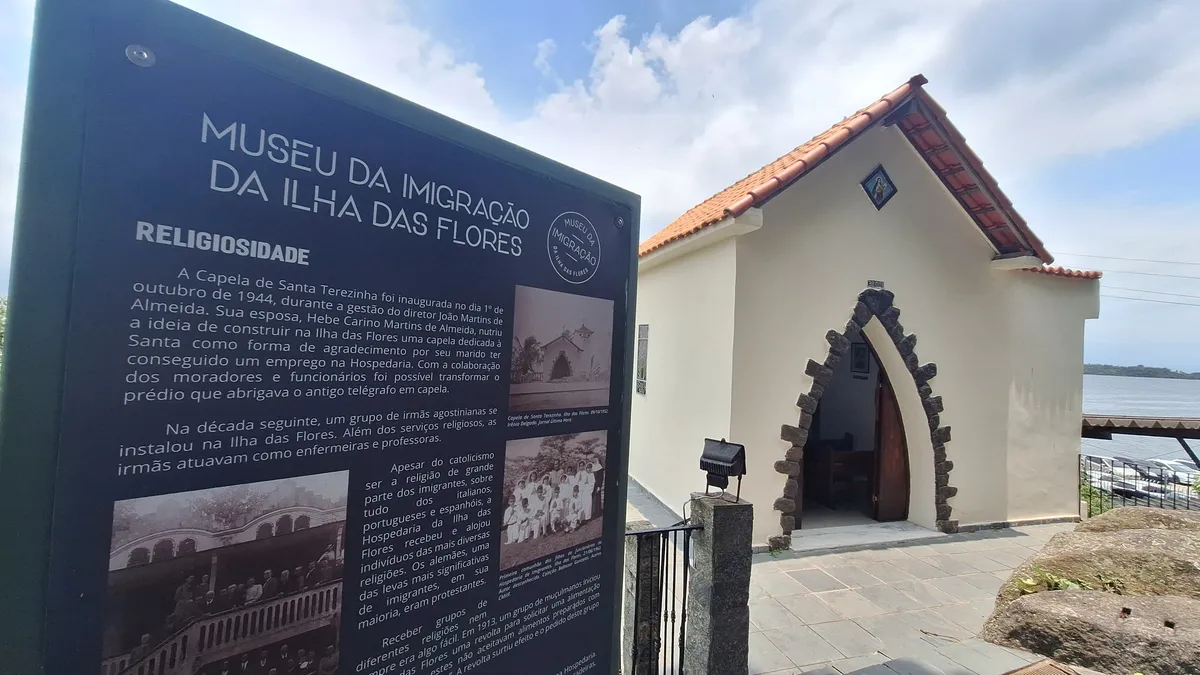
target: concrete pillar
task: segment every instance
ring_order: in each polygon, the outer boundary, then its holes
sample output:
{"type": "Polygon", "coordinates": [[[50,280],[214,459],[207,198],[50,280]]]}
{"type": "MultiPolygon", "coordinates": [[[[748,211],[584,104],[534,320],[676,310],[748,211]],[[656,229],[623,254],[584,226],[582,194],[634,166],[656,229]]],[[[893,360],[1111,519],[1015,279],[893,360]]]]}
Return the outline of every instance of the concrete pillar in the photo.
{"type": "Polygon", "coordinates": [[[626,524],[625,550],[621,672],[627,675],[650,675],[657,672],[661,642],[659,614],[661,587],[661,571],[660,560],[662,537],[655,535],[639,538],[629,534],[638,531],[653,529],[653,525],[647,521],[635,521],[626,524]],[[634,652],[635,633],[637,637],[637,648],[634,652]]]}
{"type": "Polygon", "coordinates": [[[744,675],[748,672],[749,598],[752,546],[753,505],[745,500],[733,502],[700,493],[692,493],[691,521],[705,528],[693,533],[692,544],[694,565],[689,582],[683,675],[744,675]]]}

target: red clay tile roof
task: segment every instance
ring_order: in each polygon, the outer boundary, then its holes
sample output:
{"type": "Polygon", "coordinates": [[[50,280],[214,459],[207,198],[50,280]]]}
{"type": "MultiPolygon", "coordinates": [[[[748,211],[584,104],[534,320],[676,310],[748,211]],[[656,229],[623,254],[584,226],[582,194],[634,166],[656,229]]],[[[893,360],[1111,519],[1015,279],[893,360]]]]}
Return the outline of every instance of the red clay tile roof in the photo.
{"type": "Polygon", "coordinates": [[[958,131],[948,119],[944,109],[922,88],[913,94],[914,102],[897,124],[919,153],[980,229],[992,242],[1000,254],[1021,253],[1036,256],[1048,265],[1055,260],[1020,215],[958,131]]]}
{"type": "Polygon", "coordinates": [[[1079,270],[1058,266],[1043,266],[1041,267],[1025,268],[1026,271],[1048,275],[1081,279],[1100,279],[1103,272],[1091,270],[1079,270]]]}
{"type": "Polygon", "coordinates": [[[897,89],[783,156],[694,207],[641,244],[638,256],[644,256],[672,242],[691,235],[728,217],[736,217],[763,203],[804,175],[837,150],[874,125],[889,119],[897,125],[1001,254],[1018,253],[1033,255],[1048,263],[1054,260],[1004,195],[945,115],[944,111],[921,87],[928,82],[922,75],[916,75],[897,89]]]}

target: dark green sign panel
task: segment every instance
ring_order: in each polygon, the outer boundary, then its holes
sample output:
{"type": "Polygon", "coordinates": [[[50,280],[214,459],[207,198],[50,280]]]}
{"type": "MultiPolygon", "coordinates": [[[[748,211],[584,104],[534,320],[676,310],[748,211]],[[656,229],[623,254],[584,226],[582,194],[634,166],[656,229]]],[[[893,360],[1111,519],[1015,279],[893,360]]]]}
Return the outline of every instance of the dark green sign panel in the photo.
{"type": "Polygon", "coordinates": [[[319,673],[607,673],[616,672],[639,198],[165,2],[154,0],[43,1],[38,9],[22,164],[0,431],[0,586],[5,608],[0,658],[5,674],[185,675],[319,673]]]}

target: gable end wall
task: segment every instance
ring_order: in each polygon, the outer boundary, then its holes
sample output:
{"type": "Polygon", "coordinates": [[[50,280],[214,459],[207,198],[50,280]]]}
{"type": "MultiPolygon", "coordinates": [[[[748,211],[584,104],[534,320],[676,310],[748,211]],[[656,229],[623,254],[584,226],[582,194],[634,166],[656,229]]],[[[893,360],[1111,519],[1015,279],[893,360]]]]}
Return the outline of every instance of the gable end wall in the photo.
{"type": "MultiPolygon", "coordinates": [[[[1078,421],[1071,427],[1063,422],[1077,407],[1062,407],[1052,424],[1014,427],[1008,422],[1015,368],[1025,367],[1014,356],[1036,344],[1039,361],[1082,363],[1082,354],[1075,344],[1087,313],[1078,294],[1038,295],[1038,307],[1012,291],[1016,276],[1035,274],[991,270],[992,247],[897,128],[881,127],[870,130],[764,206],[762,229],[737,238],[735,325],[730,440],[747,445],[749,468],[743,493],[756,503],[754,541],[761,544],[780,533],[780,513],[770,507],[788,479],[774,470],[774,463],[784,457],[789,443],[780,439],[781,425],[797,424],[797,393],[810,390],[814,379],[804,371],[809,361],[823,362],[829,351],[826,333],[843,330],[869,280],[882,280],[902,311],[903,330],[920,335],[920,359],[938,364],[931,384],[946,405],[939,425],[953,428],[953,441],[946,446],[954,464],[953,518],[963,525],[1007,521],[1016,513],[1053,517],[1074,514],[1067,497],[1046,500],[1044,494],[1069,495],[1075,486],[1063,468],[1078,448],[1078,421]],[[1009,447],[1013,444],[1046,447],[1058,469],[1041,478],[1036,472],[1010,473],[1009,447]],[[1030,341],[1010,329],[1012,320],[1033,321],[1046,312],[1058,312],[1072,339],[1030,341]],[[878,212],[858,183],[882,162],[899,192],[878,212]],[[1027,495],[1043,495],[1041,503],[1015,506],[1011,500],[1027,495]],[[1009,484],[1016,477],[1043,483],[1020,489],[1009,484]],[[1041,438],[1024,441],[1031,432],[1041,438]]],[[[933,466],[934,456],[921,397],[900,356],[883,349],[880,356],[897,392],[914,472],[910,518],[922,526],[936,527],[933,479],[916,474],[918,466],[933,466]]],[[[1049,372],[1064,397],[1079,397],[1083,382],[1049,372]]]]}

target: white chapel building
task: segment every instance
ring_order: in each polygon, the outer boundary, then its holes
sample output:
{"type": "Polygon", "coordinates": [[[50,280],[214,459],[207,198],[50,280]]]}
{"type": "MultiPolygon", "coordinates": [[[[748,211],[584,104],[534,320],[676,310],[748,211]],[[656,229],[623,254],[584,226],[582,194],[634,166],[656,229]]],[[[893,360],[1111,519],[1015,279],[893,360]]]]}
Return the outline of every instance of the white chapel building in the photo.
{"type": "Polygon", "coordinates": [[[551,381],[564,379],[590,377],[597,364],[597,355],[592,344],[592,336],[596,332],[587,327],[584,322],[575,330],[565,329],[562,334],[545,343],[543,347],[543,364],[549,361],[550,373],[543,378],[551,381]]]}
{"type": "Polygon", "coordinates": [[[632,414],[630,477],[676,512],[706,482],[698,461],[705,437],[745,444],[748,466],[740,494],[755,505],[753,542],[785,548],[804,529],[898,520],[940,531],[1077,518],[1085,320],[1098,317],[1099,273],[1052,267],[1053,258],[996,184],[917,76],[864,109],[693,208],[641,244],[637,300],[638,362],[632,414]]]}

